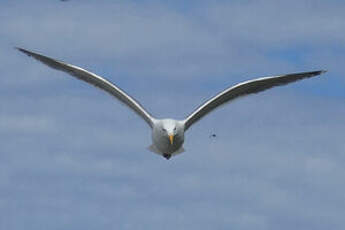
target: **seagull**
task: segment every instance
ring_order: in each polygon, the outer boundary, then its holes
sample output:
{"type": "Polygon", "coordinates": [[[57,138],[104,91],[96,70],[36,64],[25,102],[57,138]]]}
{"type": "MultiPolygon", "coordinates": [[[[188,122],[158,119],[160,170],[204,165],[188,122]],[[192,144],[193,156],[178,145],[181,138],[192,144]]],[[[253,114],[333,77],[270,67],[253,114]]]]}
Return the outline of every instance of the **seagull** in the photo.
{"type": "Polygon", "coordinates": [[[244,96],[257,93],[271,88],[277,86],[288,84],[302,79],[309,78],[325,73],[326,71],[322,70],[307,72],[294,73],[274,76],[257,78],[240,83],[230,87],[217,94],[199,106],[183,120],[177,120],[168,118],[164,119],[158,119],[151,115],[141,104],[119,87],[108,80],[84,69],[77,66],[36,53],[19,47],[14,47],[18,50],[54,69],[65,72],[77,78],[103,90],[125,104],[144,120],[148,124],[152,130],[152,145],[147,148],[151,151],[158,154],[168,159],[184,151],[183,145],[185,132],[194,124],[206,115],[223,104],[244,96]]]}

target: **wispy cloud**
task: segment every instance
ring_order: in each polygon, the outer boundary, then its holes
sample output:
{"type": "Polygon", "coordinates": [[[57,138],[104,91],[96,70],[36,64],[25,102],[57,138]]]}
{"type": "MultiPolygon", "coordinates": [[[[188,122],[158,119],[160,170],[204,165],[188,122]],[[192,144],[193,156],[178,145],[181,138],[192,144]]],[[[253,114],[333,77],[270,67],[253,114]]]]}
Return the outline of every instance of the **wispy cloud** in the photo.
{"type": "Polygon", "coordinates": [[[341,183],[345,173],[342,167],[345,147],[343,139],[345,105],[342,72],[344,33],[344,4],[337,1],[297,1],[293,2],[271,1],[162,2],[158,1],[133,2],[91,1],[39,1],[34,4],[5,1],[0,9],[0,60],[2,64],[0,82],[0,229],[60,229],[67,226],[74,229],[140,229],[144,226],[151,229],[174,229],[179,228],[200,229],[293,229],[343,229],[345,224],[343,220],[345,187],[341,183]],[[147,151],[146,147],[150,144],[150,129],[135,114],[106,94],[66,75],[50,69],[14,50],[12,46],[21,46],[86,68],[106,77],[131,94],[158,117],[183,118],[204,100],[232,84],[259,76],[324,68],[330,70],[324,76],[236,101],[212,113],[186,133],[185,153],[168,161],[147,151]],[[217,133],[217,138],[209,138],[210,133],[217,133]]]}

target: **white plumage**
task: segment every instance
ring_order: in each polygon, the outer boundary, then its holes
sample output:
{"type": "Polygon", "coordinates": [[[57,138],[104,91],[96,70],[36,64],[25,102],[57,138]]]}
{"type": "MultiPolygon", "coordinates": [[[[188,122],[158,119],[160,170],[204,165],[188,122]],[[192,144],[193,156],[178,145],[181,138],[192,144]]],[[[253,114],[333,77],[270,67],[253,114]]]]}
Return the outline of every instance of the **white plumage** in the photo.
{"type": "Polygon", "coordinates": [[[155,119],[150,113],[146,111],[142,105],[117,86],[109,81],[95,74],[76,66],[30,51],[20,48],[16,48],[20,51],[55,69],[66,72],[77,78],[93,85],[107,92],[125,104],[145,120],[152,129],[152,139],[153,143],[148,149],[163,156],[168,159],[173,155],[183,152],[184,134],[187,129],[193,124],[199,120],[204,116],[219,106],[234,99],[251,94],[260,92],[273,87],[288,84],[306,78],[317,76],[325,72],[324,70],[289,74],[276,76],[259,78],[241,83],[226,89],[213,97],[201,105],[183,120],[165,119],[155,119]]]}

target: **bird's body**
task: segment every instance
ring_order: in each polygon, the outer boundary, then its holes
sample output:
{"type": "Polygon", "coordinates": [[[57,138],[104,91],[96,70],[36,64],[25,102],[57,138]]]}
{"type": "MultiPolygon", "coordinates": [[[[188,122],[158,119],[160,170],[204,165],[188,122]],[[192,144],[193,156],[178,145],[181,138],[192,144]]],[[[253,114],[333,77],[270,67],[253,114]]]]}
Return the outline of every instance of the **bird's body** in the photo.
{"type": "Polygon", "coordinates": [[[148,125],[152,128],[152,140],[153,144],[148,148],[152,151],[159,154],[168,159],[172,156],[177,154],[183,152],[184,134],[190,126],[221,105],[243,96],[260,92],[273,87],[283,85],[303,79],[319,75],[325,72],[324,70],[289,74],[277,76],[260,78],[244,82],[228,88],[221,92],[204,103],[183,120],[165,119],[157,119],[144,109],[142,105],[114,84],[107,80],[95,74],[76,66],[59,61],[49,57],[20,48],[16,48],[20,51],[55,69],[63,71],[81,80],[91,84],[101,89],[110,94],[125,104],[145,120],[148,125]]]}
{"type": "Polygon", "coordinates": [[[180,121],[172,119],[159,119],[161,120],[154,119],[154,125],[152,129],[152,140],[153,144],[150,150],[159,154],[160,153],[167,158],[173,155],[179,153],[183,151],[182,146],[184,142],[184,129],[185,131],[184,121],[180,121]]]}

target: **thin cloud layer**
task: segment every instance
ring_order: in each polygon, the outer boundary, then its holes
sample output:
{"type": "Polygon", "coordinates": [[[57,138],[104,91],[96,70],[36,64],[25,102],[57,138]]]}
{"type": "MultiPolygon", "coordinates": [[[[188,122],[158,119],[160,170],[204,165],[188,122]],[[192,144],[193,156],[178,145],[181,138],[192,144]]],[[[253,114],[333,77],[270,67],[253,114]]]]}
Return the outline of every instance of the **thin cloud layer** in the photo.
{"type": "Polygon", "coordinates": [[[169,2],[151,1],[140,2],[84,1],[39,1],[35,4],[5,1],[0,9],[0,38],[2,73],[0,80],[0,194],[0,229],[7,229],[92,229],[140,229],[144,226],[150,229],[254,229],[343,229],[345,225],[343,219],[345,186],[341,183],[345,173],[343,167],[345,147],[342,134],[345,127],[345,111],[342,66],[344,43],[344,4],[336,1],[299,1],[286,3],[282,1],[216,1],[169,2]],[[239,100],[215,111],[186,133],[186,152],[168,161],[148,151],[146,147],[150,145],[150,131],[146,124],[127,108],[102,92],[59,72],[52,70],[14,50],[12,46],[21,46],[86,68],[108,78],[139,100],[146,108],[159,117],[183,118],[203,101],[230,85],[259,76],[326,68],[330,71],[321,77],[278,88],[239,100]],[[217,133],[217,138],[208,138],[211,133],[217,133]]]}

